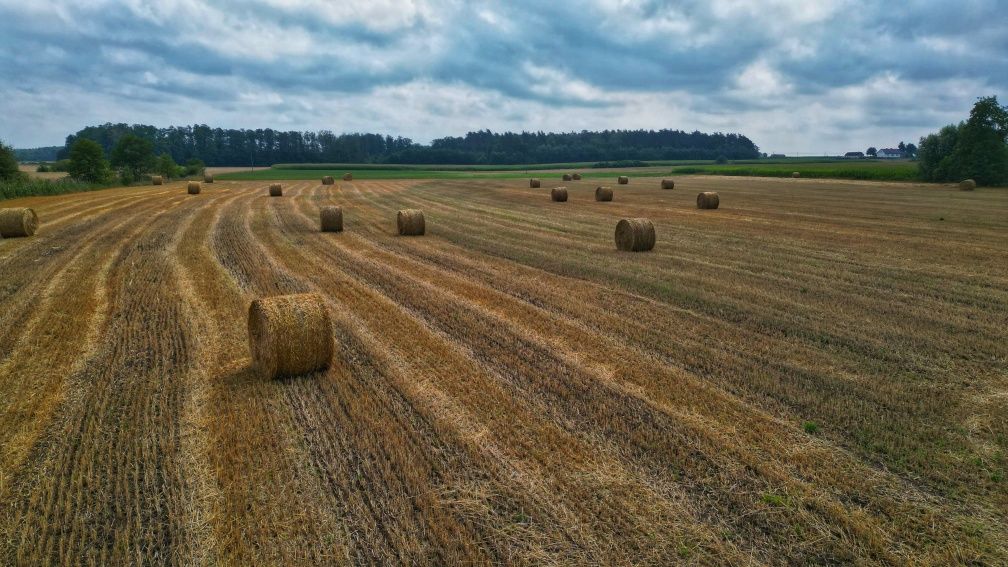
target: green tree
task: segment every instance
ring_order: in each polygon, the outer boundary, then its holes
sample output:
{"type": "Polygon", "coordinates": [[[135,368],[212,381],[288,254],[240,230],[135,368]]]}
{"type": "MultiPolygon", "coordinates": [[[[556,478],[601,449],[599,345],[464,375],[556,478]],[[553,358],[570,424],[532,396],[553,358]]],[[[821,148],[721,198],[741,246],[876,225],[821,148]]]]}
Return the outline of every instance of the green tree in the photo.
{"type": "Polygon", "coordinates": [[[99,143],[86,139],[78,139],[70,149],[67,171],[73,178],[94,183],[106,182],[110,176],[109,164],[105,159],[104,153],[99,143]]]}
{"type": "Polygon", "coordinates": [[[179,166],[174,161],[168,153],[162,153],[157,159],[154,169],[157,173],[167,178],[177,177],[179,173],[179,166]]]}
{"type": "Polygon", "coordinates": [[[869,156],[873,157],[877,157],[877,148],[873,147],[869,147],[865,153],[869,156]]]}
{"type": "Polygon", "coordinates": [[[185,175],[188,176],[200,175],[204,173],[206,168],[205,163],[201,160],[197,158],[191,158],[186,162],[185,169],[185,175]]]}
{"type": "Polygon", "coordinates": [[[123,180],[128,181],[138,179],[153,168],[155,164],[155,160],[153,143],[148,139],[142,138],[133,134],[126,134],[121,137],[112,150],[111,157],[112,166],[120,170],[123,180]]]}
{"type": "Polygon", "coordinates": [[[22,177],[13,148],[1,142],[0,143],[0,180],[14,180],[22,177]]]}
{"type": "Polygon", "coordinates": [[[979,98],[973,108],[967,121],[959,124],[946,126],[937,134],[931,134],[921,139],[917,152],[921,177],[935,181],[955,181],[970,177],[982,185],[996,185],[1008,183],[1008,109],[999,105],[995,96],[979,98]]]}

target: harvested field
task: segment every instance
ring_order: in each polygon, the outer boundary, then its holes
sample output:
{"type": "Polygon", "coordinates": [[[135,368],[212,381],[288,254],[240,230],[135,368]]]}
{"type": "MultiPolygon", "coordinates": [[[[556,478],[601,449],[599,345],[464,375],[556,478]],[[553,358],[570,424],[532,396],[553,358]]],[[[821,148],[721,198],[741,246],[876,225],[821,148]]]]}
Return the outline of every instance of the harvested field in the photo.
{"type": "Polygon", "coordinates": [[[928,185],[676,175],[677,191],[661,191],[660,177],[638,178],[602,207],[592,197],[599,180],[566,183],[571,201],[558,208],[523,179],[453,181],[284,181],[284,199],[268,197],[269,182],[219,180],[199,198],[187,198],[184,182],[4,201],[4,207],[33,207],[42,227],[34,237],[0,240],[0,564],[732,564],[1008,564],[1008,246],[1008,191],[928,185]],[[335,351],[329,369],[294,378],[264,380],[250,364],[248,308],[256,297],[318,292],[329,308],[335,351]],[[621,218],[652,220],[658,240],[649,253],[623,254],[613,244],[613,229],[621,218]],[[397,237],[396,212],[422,209],[430,221],[424,238],[397,237]],[[349,211],[341,235],[319,232],[320,208],[334,204],[349,211]],[[696,195],[708,190],[724,197],[716,214],[696,209],[696,195]]]}

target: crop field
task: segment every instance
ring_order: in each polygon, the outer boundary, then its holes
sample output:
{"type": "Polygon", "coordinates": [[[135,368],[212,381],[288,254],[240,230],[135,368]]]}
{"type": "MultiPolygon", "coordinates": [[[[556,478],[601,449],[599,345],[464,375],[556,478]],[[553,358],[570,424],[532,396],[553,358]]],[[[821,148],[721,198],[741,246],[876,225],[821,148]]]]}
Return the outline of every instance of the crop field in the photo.
{"type": "Polygon", "coordinates": [[[0,207],[33,206],[42,224],[36,237],[0,240],[0,564],[290,565],[295,564],[1007,564],[1008,554],[1008,190],[962,191],[946,185],[705,176],[677,176],[675,190],[660,190],[658,178],[633,177],[608,203],[593,201],[597,179],[567,182],[569,201],[550,202],[551,179],[535,190],[523,179],[358,180],[323,186],[313,178],[283,182],[283,197],[267,197],[268,181],[218,181],[189,196],[183,183],[4,201],[0,207]],[[255,297],[316,291],[328,302],[336,348],[330,369],[295,378],[265,381],[251,369],[246,314],[255,297]],[[617,221],[633,216],[654,220],[658,241],[651,252],[617,252],[613,235],[617,221]],[[427,235],[396,236],[396,211],[423,209],[427,235]],[[319,233],[319,208],[342,205],[345,231],[319,233]],[[718,191],[720,209],[697,210],[699,191],[718,191]]]}
{"type": "Polygon", "coordinates": [[[912,181],[919,178],[919,171],[917,162],[905,160],[881,160],[877,161],[855,160],[836,160],[816,162],[794,160],[789,162],[745,162],[737,164],[720,165],[714,164],[690,165],[679,166],[671,168],[671,173],[675,175],[694,174],[708,174],[728,176],[783,177],[791,177],[794,172],[800,173],[802,177],[817,178],[889,181],[912,181]]]}

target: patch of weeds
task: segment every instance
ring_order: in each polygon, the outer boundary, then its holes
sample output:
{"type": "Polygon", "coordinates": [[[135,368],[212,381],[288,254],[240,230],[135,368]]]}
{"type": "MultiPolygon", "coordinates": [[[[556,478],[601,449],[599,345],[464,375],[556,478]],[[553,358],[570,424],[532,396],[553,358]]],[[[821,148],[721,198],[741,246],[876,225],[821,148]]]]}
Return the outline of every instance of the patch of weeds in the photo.
{"type": "Polygon", "coordinates": [[[807,433],[813,435],[818,434],[820,430],[818,425],[812,421],[805,421],[802,425],[803,430],[807,433]]]}
{"type": "Polygon", "coordinates": [[[761,497],[762,501],[767,504],[774,507],[785,507],[789,505],[789,501],[786,496],[780,495],[773,493],[763,493],[761,497]]]}

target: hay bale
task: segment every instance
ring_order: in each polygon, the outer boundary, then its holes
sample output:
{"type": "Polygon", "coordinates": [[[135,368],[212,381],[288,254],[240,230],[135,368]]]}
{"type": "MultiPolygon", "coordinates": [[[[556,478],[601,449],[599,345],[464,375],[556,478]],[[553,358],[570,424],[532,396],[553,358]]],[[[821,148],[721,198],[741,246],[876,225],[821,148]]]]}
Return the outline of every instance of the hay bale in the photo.
{"type": "Polygon", "coordinates": [[[661,182],[661,188],[664,189],[670,190],[675,188],[675,185],[674,180],[670,179],[663,179],[661,182]]]}
{"type": "Polygon", "coordinates": [[[572,174],[572,180],[578,180],[578,181],[582,179],[582,175],[578,173],[576,173],[572,174]]]}
{"type": "Polygon", "coordinates": [[[573,179],[571,174],[563,174],[562,176],[562,180],[565,181],[572,181],[572,179],[573,179]]]}
{"type": "Polygon", "coordinates": [[[792,178],[800,178],[801,176],[800,172],[796,171],[792,173],[792,178]]]}
{"type": "Polygon", "coordinates": [[[559,202],[566,202],[568,199],[568,192],[566,187],[556,187],[551,190],[551,197],[552,201],[559,202]]]}
{"type": "Polygon", "coordinates": [[[6,238],[23,237],[33,236],[36,232],[39,223],[37,215],[33,209],[23,207],[21,208],[6,208],[0,209],[0,237],[6,238]]]}
{"type": "Polygon", "coordinates": [[[342,178],[345,181],[352,181],[353,178],[352,173],[347,172],[347,173],[344,174],[342,178]]]}
{"type": "Polygon", "coordinates": [[[538,188],[542,185],[540,179],[536,178],[531,178],[529,184],[530,184],[530,188],[538,188]]]}
{"type": "Polygon", "coordinates": [[[697,208],[702,209],[717,209],[719,205],[719,196],[717,192],[702,192],[698,194],[697,201],[697,208]]]}
{"type": "Polygon", "coordinates": [[[403,236],[415,236],[425,234],[425,221],[423,211],[415,209],[398,210],[397,221],[398,233],[403,236]]]}
{"type": "Polygon", "coordinates": [[[612,201],[614,193],[612,187],[598,186],[595,191],[595,201],[612,201]]]}
{"type": "Polygon", "coordinates": [[[323,176],[322,179],[322,184],[325,185],[332,185],[334,184],[334,180],[333,176],[323,176]]]}
{"type": "Polygon", "coordinates": [[[163,185],[163,177],[159,175],[153,175],[155,176],[151,176],[152,185],[163,185]]]}
{"type": "Polygon", "coordinates": [[[262,379],[272,379],[299,375],[327,368],[330,364],[334,349],[330,316],[324,300],[319,294],[307,293],[256,299],[251,303],[248,313],[248,332],[253,367],[262,379]]]}
{"type": "Polygon", "coordinates": [[[615,240],[618,249],[624,251],[649,251],[653,249],[656,239],[655,229],[653,223],[649,219],[643,218],[632,218],[628,219],[623,219],[618,222],[615,232],[615,240]]]}
{"type": "Polygon", "coordinates": [[[283,195],[282,189],[282,185],[278,183],[274,183],[269,186],[269,196],[274,197],[279,197],[283,195]]]}
{"type": "Polygon", "coordinates": [[[626,176],[619,176],[618,179],[618,184],[628,184],[630,179],[626,176]]]}
{"type": "Polygon", "coordinates": [[[214,183],[214,176],[211,174],[205,174],[204,177],[204,182],[210,184],[214,183]]]}
{"type": "Polygon", "coordinates": [[[965,179],[959,183],[959,189],[963,191],[974,191],[977,185],[974,179],[965,179]]]}
{"type": "Polygon", "coordinates": [[[187,186],[187,190],[188,194],[193,195],[200,194],[201,190],[201,185],[199,182],[189,181],[187,186]]]}
{"type": "Polygon", "coordinates": [[[341,232],[343,229],[343,216],[342,207],[338,206],[323,206],[320,211],[320,217],[321,231],[326,232],[341,232]]]}

